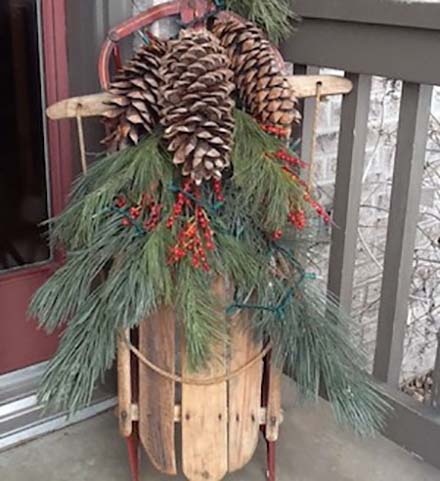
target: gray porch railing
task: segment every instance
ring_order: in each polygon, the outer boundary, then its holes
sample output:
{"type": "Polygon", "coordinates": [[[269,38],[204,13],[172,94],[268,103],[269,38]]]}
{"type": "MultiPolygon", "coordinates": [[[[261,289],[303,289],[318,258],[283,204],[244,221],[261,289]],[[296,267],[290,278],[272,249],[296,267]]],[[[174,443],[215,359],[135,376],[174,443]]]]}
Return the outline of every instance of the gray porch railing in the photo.
{"type": "MultiPolygon", "coordinates": [[[[346,310],[351,308],[358,226],[372,75],[378,75],[403,81],[387,237],[373,374],[384,385],[395,411],[387,427],[387,436],[440,468],[440,385],[434,386],[433,407],[421,405],[399,391],[399,378],[401,370],[412,266],[422,184],[433,85],[440,85],[440,3],[427,3],[423,1],[404,2],[396,0],[297,0],[293,7],[304,18],[297,34],[284,45],[284,55],[288,61],[293,62],[297,73],[304,73],[320,67],[328,67],[343,70],[353,83],[354,91],[343,99],[340,128],[334,203],[334,218],[338,228],[333,230],[329,266],[328,289],[337,296],[346,310]]],[[[303,143],[311,137],[311,100],[304,104],[303,143]]],[[[440,383],[440,356],[438,357],[433,378],[440,383]]]]}

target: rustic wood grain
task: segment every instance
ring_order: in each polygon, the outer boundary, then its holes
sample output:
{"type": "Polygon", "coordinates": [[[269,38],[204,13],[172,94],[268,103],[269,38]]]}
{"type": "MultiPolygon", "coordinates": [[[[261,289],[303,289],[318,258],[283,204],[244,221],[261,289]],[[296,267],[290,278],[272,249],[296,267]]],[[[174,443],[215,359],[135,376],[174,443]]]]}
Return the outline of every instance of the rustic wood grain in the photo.
{"type": "Polygon", "coordinates": [[[268,392],[266,428],[266,439],[271,442],[277,442],[279,435],[280,425],[282,421],[281,394],[281,387],[282,371],[272,362],[270,366],[270,371],[268,379],[268,392]]]}
{"type": "Polygon", "coordinates": [[[46,111],[47,116],[51,119],[54,120],[66,118],[75,118],[78,114],[82,117],[90,117],[103,115],[101,114],[112,109],[107,103],[111,97],[111,94],[104,92],[84,96],[74,97],[58,102],[48,107],[46,111]]]}
{"type": "MultiPolygon", "coordinates": [[[[90,117],[102,115],[113,108],[105,103],[110,99],[110,94],[104,92],[85,96],[74,97],[61,101],[50,106],[46,111],[49,118],[53,120],[68,118],[74,118],[79,114],[83,117],[90,117]]],[[[307,76],[290,76],[289,81],[297,97],[300,98],[312,97],[316,95],[316,88],[318,81],[321,85],[321,96],[344,94],[349,93],[352,89],[352,84],[350,80],[340,76],[318,75],[311,75],[307,76]]]]}
{"type": "MultiPolygon", "coordinates": [[[[227,407],[227,381],[209,386],[197,386],[183,384],[182,389],[182,444],[183,472],[190,481],[219,481],[225,476],[228,470],[227,407]]],[[[189,371],[186,361],[185,348],[182,349],[182,364],[183,374],[193,378],[197,377],[204,379],[222,375],[226,373],[225,358],[225,343],[219,343],[216,347],[216,357],[204,371],[196,373],[189,371]]],[[[225,288],[224,281],[219,279],[215,283],[213,288],[220,299],[225,299],[225,288]]],[[[220,321],[224,314],[219,312],[220,321]]]]}
{"type": "Polygon", "coordinates": [[[351,92],[353,86],[350,80],[342,76],[320,75],[295,75],[289,77],[289,82],[298,98],[315,97],[317,89],[317,84],[320,84],[320,93],[322,97],[333,95],[347,94],[351,92]]]}
{"type": "MultiPolygon", "coordinates": [[[[263,360],[229,381],[229,471],[233,472],[242,468],[250,461],[257,447],[260,427],[259,416],[261,405],[261,394],[263,367],[263,360]]],[[[248,312],[242,312],[235,321],[231,329],[231,351],[230,370],[234,370],[244,365],[262,351],[262,343],[256,343],[253,339],[251,333],[248,329],[249,317],[248,312]]]]}
{"type": "MultiPolygon", "coordinates": [[[[139,361],[139,432],[141,441],[153,465],[161,472],[170,475],[177,474],[175,446],[175,431],[174,427],[175,411],[175,382],[165,378],[148,368],[143,363],[139,361]]],[[[171,373],[175,373],[175,318],[174,309],[169,307],[162,307],[159,311],[143,322],[139,328],[139,349],[142,354],[158,366],[171,373]]]]}
{"type": "Polygon", "coordinates": [[[118,394],[118,408],[119,428],[121,436],[127,437],[131,436],[133,428],[132,423],[132,414],[131,371],[130,358],[131,356],[127,341],[130,335],[130,330],[122,330],[118,338],[117,359],[118,394]]]}

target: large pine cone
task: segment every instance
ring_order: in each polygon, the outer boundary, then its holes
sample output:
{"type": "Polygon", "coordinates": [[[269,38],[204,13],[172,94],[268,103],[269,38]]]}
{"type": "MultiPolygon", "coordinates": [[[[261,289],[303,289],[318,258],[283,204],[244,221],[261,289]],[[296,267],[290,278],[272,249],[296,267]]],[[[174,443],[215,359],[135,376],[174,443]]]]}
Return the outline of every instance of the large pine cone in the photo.
{"type": "Polygon", "coordinates": [[[110,124],[110,133],[104,141],[110,150],[117,150],[129,144],[137,144],[140,138],[146,134],[150,133],[159,122],[159,86],[160,82],[159,71],[161,58],[166,52],[166,43],[157,39],[152,39],[147,45],[143,45],[129,62],[121,70],[115,77],[115,81],[111,83],[109,90],[113,97],[108,103],[113,107],[103,114],[106,118],[113,119],[110,124]]]}
{"type": "Polygon", "coordinates": [[[231,81],[233,74],[229,67],[229,60],[218,40],[208,30],[186,30],[180,32],[179,38],[170,42],[168,52],[163,58],[160,73],[163,82],[160,89],[162,106],[161,121],[165,128],[164,136],[169,142],[168,148],[174,155],[174,164],[182,166],[182,175],[191,177],[197,184],[212,178],[221,179],[222,171],[230,165],[230,154],[234,129],[233,112],[234,103],[230,96],[235,87],[231,81]]]}
{"type": "Polygon", "coordinates": [[[293,123],[300,119],[300,115],[296,108],[296,98],[274,48],[261,30],[251,23],[230,15],[224,15],[214,20],[212,31],[226,50],[231,60],[231,67],[234,71],[235,81],[238,91],[238,97],[244,108],[262,125],[275,127],[284,132],[286,137],[290,137],[293,123]]]}

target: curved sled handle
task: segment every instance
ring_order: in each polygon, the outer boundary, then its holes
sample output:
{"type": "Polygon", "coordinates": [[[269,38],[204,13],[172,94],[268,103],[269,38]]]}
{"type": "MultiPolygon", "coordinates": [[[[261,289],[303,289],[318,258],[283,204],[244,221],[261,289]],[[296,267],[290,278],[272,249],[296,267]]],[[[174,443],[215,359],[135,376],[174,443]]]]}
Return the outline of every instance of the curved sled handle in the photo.
{"type": "Polygon", "coordinates": [[[215,5],[209,0],[174,0],[169,2],[153,7],[129,19],[110,30],[107,38],[103,44],[99,58],[98,69],[101,87],[105,90],[109,89],[110,79],[110,70],[109,68],[112,55],[116,47],[118,42],[137,31],[142,29],[163,18],[171,16],[180,16],[182,23],[188,23],[202,17],[211,10],[215,9],[215,5]]]}

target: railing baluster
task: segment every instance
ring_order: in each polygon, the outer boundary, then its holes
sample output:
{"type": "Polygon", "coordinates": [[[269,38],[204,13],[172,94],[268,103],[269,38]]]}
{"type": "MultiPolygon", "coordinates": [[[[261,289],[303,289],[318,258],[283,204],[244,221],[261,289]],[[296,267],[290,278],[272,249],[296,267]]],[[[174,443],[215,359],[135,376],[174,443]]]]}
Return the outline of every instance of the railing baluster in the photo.
{"type": "Polygon", "coordinates": [[[334,205],[334,219],[336,226],[332,231],[332,241],[330,255],[328,285],[329,291],[337,297],[340,303],[346,310],[350,312],[352,301],[352,291],[357,239],[357,233],[362,183],[362,179],[368,122],[371,86],[371,76],[347,73],[346,75],[353,83],[353,91],[343,99],[339,142],[334,205]]]}
{"type": "Polygon", "coordinates": [[[412,271],[413,257],[424,167],[429,118],[432,93],[432,87],[404,81],[402,94],[393,180],[384,267],[374,367],[374,374],[381,380],[394,386],[398,386],[403,354],[404,338],[408,312],[408,301],[412,271]]]}
{"type": "MultiPolygon", "coordinates": [[[[310,162],[311,152],[311,147],[313,135],[312,131],[314,114],[316,104],[316,100],[312,98],[303,99],[301,108],[302,120],[301,124],[302,128],[301,143],[300,153],[302,161],[310,162]]],[[[294,71],[295,75],[315,75],[319,74],[319,67],[299,65],[295,65],[294,71]]]]}
{"type": "Polygon", "coordinates": [[[433,371],[432,379],[433,383],[432,388],[432,396],[431,403],[434,408],[440,408],[440,330],[437,334],[437,349],[435,363],[433,371]]]}

